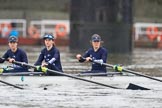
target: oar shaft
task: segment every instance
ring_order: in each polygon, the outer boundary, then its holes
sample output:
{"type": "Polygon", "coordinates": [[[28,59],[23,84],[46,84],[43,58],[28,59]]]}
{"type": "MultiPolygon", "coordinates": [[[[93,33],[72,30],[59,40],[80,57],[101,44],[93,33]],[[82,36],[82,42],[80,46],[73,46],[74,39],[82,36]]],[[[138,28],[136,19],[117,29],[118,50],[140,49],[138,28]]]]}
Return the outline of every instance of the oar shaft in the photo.
{"type": "MultiPolygon", "coordinates": [[[[108,85],[94,81],[82,78],[75,76],[64,73],[56,71],[49,69],[46,70],[52,73],[54,73],[60,75],[65,76],[76,79],[81,80],[87,82],[88,82],[99,85],[111,88],[116,89],[122,89],[124,88],[120,88],[108,85]]],[[[16,61],[15,61],[12,63],[18,64],[22,66],[27,66],[32,68],[36,68],[37,67],[29,64],[16,61]]]]}
{"type": "Polygon", "coordinates": [[[152,77],[151,77],[147,75],[141,74],[138,72],[133,71],[131,70],[123,69],[124,72],[130,73],[140,76],[148,78],[154,80],[161,82],[162,82],[162,80],[152,77]]]}
{"type": "Polygon", "coordinates": [[[49,72],[55,73],[65,76],[76,79],[88,82],[92,83],[103,86],[116,89],[123,89],[121,88],[120,88],[108,85],[101,83],[95,81],[89,80],[82,78],[70,75],[65,73],[61,73],[53,70],[48,69],[49,72]]]}
{"type": "MultiPolygon", "coordinates": [[[[140,76],[142,76],[156,81],[162,82],[162,80],[156,78],[150,77],[152,76],[145,75],[141,73],[134,71],[126,69],[122,69],[122,71],[133,74],[140,76]]],[[[110,64],[104,63],[103,62],[102,65],[106,65],[105,66],[113,68],[115,66],[110,64]]],[[[95,61],[91,61],[95,63],[101,64],[101,63],[95,61]]]]}
{"type": "Polygon", "coordinates": [[[0,80],[0,82],[10,86],[12,86],[19,89],[24,89],[24,88],[17,86],[7,82],[0,80]]]}

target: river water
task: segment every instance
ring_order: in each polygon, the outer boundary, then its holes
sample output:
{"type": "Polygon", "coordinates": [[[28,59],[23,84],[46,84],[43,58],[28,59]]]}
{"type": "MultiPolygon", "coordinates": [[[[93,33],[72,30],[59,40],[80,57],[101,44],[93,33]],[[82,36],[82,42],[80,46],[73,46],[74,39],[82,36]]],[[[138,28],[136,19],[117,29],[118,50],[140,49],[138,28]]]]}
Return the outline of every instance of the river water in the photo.
{"type": "MultiPolygon", "coordinates": [[[[110,88],[73,79],[65,77],[54,77],[54,82],[49,82],[45,84],[39,84],[35,81],[28,80],[31,83],[26,85],[24,82],[17,86],[22,86],[25,90],[20,90],[10,86],[1,83],[0,86],[0,107],[3,108],[138,108],[162,108],[162,83],[160,82],[149,79],[143,77],[131,76],[118,76],[116,77],[88,77],[87,79],[113,86],[118,87],[125,88],[130,84],[128,83],[133,83],[150,89],[152,90],[136,90],[114,89],[110,88]]],[[[108,63],[113,64],[122,64],[126,68],[138,71],[153,76],[162,80],[162,72],[161,68],[162,62],[162,51],[159,49],[142,49],[136,48],[131,55],[113,55],[109,54],[108,63]]],[[[78,63],[75,57],[75,53],[70,53],[68,47],[64,48],[60,48],[62,64],[63,66],[63,70],[68,73],[78,72],[90,69],[90,64],[84,64],[78,63]]],[[[27,51],[29,58],[29,63],[33,64],[37,58],[39,52],[42,47],[26,47],[22,47],[27,51]]],[[[6,48],[5,46],[1,47],[0,57],[2,56],[6,48]]],[[[10,83],[14,84],[17,82],[13,80],[5,80],[10,83]]],[[[5,63],[0,66],[1,67],[9,64],[5,63]]],[[[27,80],[26,77],[23,78],[27,80]]]]}
{"type": "MultiPolygon", "coordinates": [[[[129,83],[129,82],[137,84],[141,86],[149,88],[153,90],[123,90],[113,89],[106,87],[102,87],[102,86],[89,83],[65,77],[55,77],[55,82],[50,82],[45,85],[46,84],[38,85],[34,85],[35,82],[30,82],[34,84],[27,85],[21,86],[25,88],[24,90],[20,90],[9,86],[6,86],[2,84],[0,86],[1,93],[0,94],[0,107],[3,108],[138,108],[161,108],[162,106],[162,87],[160,82],[152,81],[151,80],[139,77],[116,77],[108,78],[110,77],[87,78],[87,79],[106,84],[118,87],[126,88],[129,83]],[[46,90],[43,89],[46,88],[46,90]]],[[[14,82],[9,82],[12,83],[14,82]]]]}

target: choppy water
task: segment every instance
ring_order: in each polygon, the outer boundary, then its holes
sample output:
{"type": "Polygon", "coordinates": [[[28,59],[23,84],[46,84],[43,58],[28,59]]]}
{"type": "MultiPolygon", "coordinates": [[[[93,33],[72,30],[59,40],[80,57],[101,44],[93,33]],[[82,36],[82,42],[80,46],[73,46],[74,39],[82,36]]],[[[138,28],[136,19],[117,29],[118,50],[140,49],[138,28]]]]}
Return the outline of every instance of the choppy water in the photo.
{"type": "Polygon", "coordinates": [[[148,79],[142,78],[141,77],[137,79],[136,77],[116,77],[108,78],[104,77],[92,78],[88,78],[86,79],[92,80],[113,86],[126,88],[130,81],[131,82],[137,84],[141,86],[148,87],[152,89],[153,90],[146,90],[148,91],[140,90],[123,90],[113,89],[105,87],[103,87],[99,85],[92,84],[85,82],[65,77],[55,77],[56,82],[50,83],[46,85],[34,85],[34,83],[27,86],[27,85],[24,86],[25,90],[20,90],[12,87],[0,85],[1,92],[0,95],[0,107],[5,108],[138,108],[161,108],[162,106],[162,87],[160,82],[152,81],[148,79]],[[46,89],[48,90],[44,90],[44,87],[48,88],[46,89]]]}
{"type": "MultiPolygon", "coordinates": [[[[118,87],[126,88],[130,82],[145,87],[152,89],[148,91],[136,90],[135,91],[131,90],[118,90],[100,86],[94,84],[88,83],[65,77],[59,77],[61,78],[54,77],[57,79],[51,83],[46,85],[42,84],[36,84],[36,81],[33,81],[31,84],[23,86],[26,89],[20,90],[0,83],[0,107],[3,108],[137,108],[135,107],[142,108],[162,108],[162,83],[145,78],[141,77],[110,77],[106,78],[104,77],[92,78],[88,78],[91,80],[118,87]],[[48,90],[44,90],[45,87],[48,90]]],[[[123,64],[127,68],[134,69],[132,70],[137,70],[146,74],[157,76],[161,79],[162,73],[162,51],[159,49],[134,49],[132,55],[113,55],[109,54],[108,63],[113,64],[123,64]]],[[[90,69],[89,64],[79,64],[75,58],[75,54],[69,52],[68,48],[60,48],[61,57],[63,68],[66,72],[78,72],[90,69]]],[[[38,55],[41,47],[34,47],[36,48],[30,47],[23,47],[28,53],[30,64],[34,63],[38,55]]],[[[0,57],[4,52],[7,47],[1,47],[0,57]]],[[[8,80],[10,84],[11,83],[16,83],[16,82],[8,80]]],[[[5,64],[1,64],[0,67],[7,65],[5,64]]]]}

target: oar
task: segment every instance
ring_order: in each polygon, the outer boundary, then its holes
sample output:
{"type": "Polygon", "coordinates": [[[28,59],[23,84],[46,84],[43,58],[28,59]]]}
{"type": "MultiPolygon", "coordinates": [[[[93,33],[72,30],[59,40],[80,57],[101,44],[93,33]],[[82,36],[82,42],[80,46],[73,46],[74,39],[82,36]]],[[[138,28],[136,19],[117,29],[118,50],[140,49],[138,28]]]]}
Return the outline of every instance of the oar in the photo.
{"type": "MultiPolygon", "coordinates": [[[[0,80],[0,82],[10,86],[12,86],[19,89],[25,89],[23,88],[10,83],[0,80]]],[[[2,60],[6,60],[4,58],[0,58],[2,60]]]]}
{"type": "MultiPolygon", "coordinates": [[[[122,68],[123,67],[119,67],[122,69],[119,71],[122,71],[133,74],[140,76],[141,76],[154,80],[161,82],[162,82],[162,80],[156,78],[146,75],[142,74],[139,72],[134,71],[122,68]]],[[[93,60],[92,62],[103,65],[108,67],[115,68],[113,67],[117,65],[113,65],[105,63],[101,63],[97,61],[95,61],[93,60]]],[[[116,66],[116,68],[117,68],[117,67],[116,66]]]]}
{"type": "MultiPolygon", "coordinates": [[[[72,75],[60,72],[46,68],[45,71],[46,69],[46,73],[48,71],[49,72],[64,76],[65,76],[76,79],[91,83],[103,86],[115,89],[127,89],[136,90],[134,88],[130,87],[130,85],[126,88],[122,88],[116,87],[109,85],[108,85],[94,81],[86,79],[72,75]]],[[[12,63],[17,64],[23,66],[25,66],[36,69],[37,67],[38,66],[31,65],[26,63],[15,61],[12,63]]],[[[138,89],[145,90],[150,90],[146,88],[140,89],[142,88],[140,88],[138,89]]],[[[137,91],[137,88],[136,89],[137,91]]]]}
{"type": "Polygon", "coordinates": [[[24,88],[17,86],[7,82],[0,80],[0,82],[10,86],[12,86],[19,89],[24,89],[24,88]]]}

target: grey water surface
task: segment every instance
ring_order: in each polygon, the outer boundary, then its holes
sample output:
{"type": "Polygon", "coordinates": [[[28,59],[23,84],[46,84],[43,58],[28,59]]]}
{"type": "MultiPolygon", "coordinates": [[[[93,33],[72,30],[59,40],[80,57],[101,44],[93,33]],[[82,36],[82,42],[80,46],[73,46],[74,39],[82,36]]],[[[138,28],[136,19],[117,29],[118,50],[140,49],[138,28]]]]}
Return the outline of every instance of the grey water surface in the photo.
{"type": "MultiPolygon", "coordinates": [[[[24,82],[16,85],[23,87],[25,90],[20,90],[10,86],[0,83],[0,107],[3,108],[138,108],[162,108],[162,82],[156,81],[142,77],[134,76],[126,76],[104,77],[86,77],[86,79],[91,80],[113,86],[118,87],[125,88],[130,84],[128,83],[133,83],[145,87],[152,89],[150,90],[136,90],[114,89],[78,80],[65,77],[54,77],[52,82],[50,81],[43,84],[44,80],[40,80],[38,83],[37,80],[33,81],[29,80],[24,76],[24,82]],[[24,83],[29,81],[29,84],[24,83]]],[[[151,76],[155,76],[162,80],[162,51],[159,49],[144,49],[136,48],[131,55],[127,54],[118,55],[120,54],[111,55],[111,52],[108,59],[108,63],[113,64],[123,64],[124,68],[128,68],[151,76]]],[[[85,71],[90,69],[90,64],[84,64],[78,63],[75,57],[75,53],[71,53],[67,47],[63,49],[61,46],[60,50],[61,54],[61,58],[63,69],[67,73],[73,73],[78,72],[85,71]]],[[[26,50],[28,54],[29,59],[29,63],[33,64],[37,58],[39,52],[43,46],[29,47],[23,46],[22,48],[26,50]]],[[[2,56],[4,52],[7,47],[5,46],[3,47],[1,46],[0,56],[2,56]]],[[[10,83],[16,84],[16,81],[12,80],[4,80],[10,83]]],[[[0,68],[1,67],[11,64],[6,63],[4,64],[0,64],[0,68]]],[[[21,75],[19,79],[21,79],[21,75]]]]}

